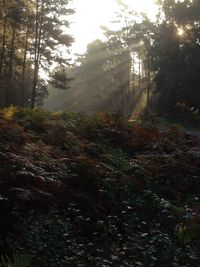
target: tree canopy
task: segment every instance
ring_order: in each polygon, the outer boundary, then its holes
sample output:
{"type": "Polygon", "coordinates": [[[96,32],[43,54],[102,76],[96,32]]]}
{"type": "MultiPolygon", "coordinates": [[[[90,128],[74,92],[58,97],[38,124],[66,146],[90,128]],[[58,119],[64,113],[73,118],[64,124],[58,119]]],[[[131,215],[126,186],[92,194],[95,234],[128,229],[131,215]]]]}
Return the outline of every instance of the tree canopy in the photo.
{"type": "Polygon", "coordinates": [[[72,44],[73,38],[67,34],[65,29],[69,26],[68,15],[72,14],[74,11],[67,6],[69,1],[57,0],[59,1],[43,0],[26,1],[24,0],[1,0],[0,4],[0,87],[1,91],[0,106],[8,106],[11,104],[19,106],[30,106],[34,107],[37,101],[47,93],[45,86],[45,82],[40,74],[42,70],[46,72],[50,69],[51,62],[57,62],[60,64],[66,64],[67,62],[61,51],[72,44]]]}

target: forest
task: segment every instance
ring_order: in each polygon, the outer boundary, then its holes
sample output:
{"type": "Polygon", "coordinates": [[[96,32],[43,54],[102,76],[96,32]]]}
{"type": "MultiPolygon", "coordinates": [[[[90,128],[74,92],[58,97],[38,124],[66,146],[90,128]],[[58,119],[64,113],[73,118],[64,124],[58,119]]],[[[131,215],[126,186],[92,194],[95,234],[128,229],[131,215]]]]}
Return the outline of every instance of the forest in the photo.
{"type": "MultiPolygon", "coordinates": [[[[101,25],[102,38],[97,38],[88,42],[85,52],[73,54],[72,49],[76,39],[73,35],[72,17],[78,12],[73,5],[80,0],[0,0],[0,203],[0,267],[96,267],[133,267],[200,267],[200,59],[200,0],[158,0],[154,3],[156,10],[153,18],[129,6],[126,1],[114,0],[119,8],[109,25],[101,25]]],[[[89,29],[83,29],[86,36],[89,29]]]]}

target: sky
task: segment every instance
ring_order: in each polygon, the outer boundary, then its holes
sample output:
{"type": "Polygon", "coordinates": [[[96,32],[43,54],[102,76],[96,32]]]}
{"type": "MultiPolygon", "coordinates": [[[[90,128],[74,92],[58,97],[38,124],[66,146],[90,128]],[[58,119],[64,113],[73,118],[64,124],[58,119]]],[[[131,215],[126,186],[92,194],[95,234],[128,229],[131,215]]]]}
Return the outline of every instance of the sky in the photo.
{"type": "MultiPolygon", "coordinates": [[[[72,5],[75,9],[75,14],[71,18],[72,23],[70,27],[70,32],[75,39],[75,41],[72,47],[72,54],[77,54],[75,53],[81,54],[85,52],[87,47],[87,44],[98,38],[102,39],[103,35],[101,31],[101,25],[109,27],[111,21],[115,19],[115,15],[117,11],[121,8],[117,2],[117,0],[73,0],[73,5],[72,5]]],[[[152,20],[155,16],[156,8],[154,4],[154,0],[123,0],[124,3],[129,6],[131,10],[134,10],[138,12],[142,12],[146,13],[152,20]]]]}

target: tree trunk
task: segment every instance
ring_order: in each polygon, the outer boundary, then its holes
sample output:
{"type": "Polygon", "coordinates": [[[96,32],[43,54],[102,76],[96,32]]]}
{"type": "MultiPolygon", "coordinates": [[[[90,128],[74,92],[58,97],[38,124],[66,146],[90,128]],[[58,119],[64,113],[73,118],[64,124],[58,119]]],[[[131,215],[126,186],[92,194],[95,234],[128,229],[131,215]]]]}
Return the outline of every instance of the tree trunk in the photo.
{"type": "Polygon", "coordinates": [[[26,65],[27,52],[28,46],[28,28],[27,28],[25,40],[24,55],[23,60],[22,75],[21,91],[21,106],[24,107],[25,105],[25,81],[26,65]]]}
{"type": "Polygon", "coordinates": [[[140,91],[141,87],[141,61],[139,58],[139,76],[138,79],[139,77],[138,83],[138,87],[140,91]]]}
{"type": "Polygon", "coordinates": [[[127,71],[127,87],[126,85],[127,89],[127,114],[129,115],[131,111],[131,58],[130,51],[128,48],[128,53],[127,58],[128,56],[127,71]]]}
{"type": "Polygon", "coordinates": [[[5,51],[6,39],[6,33],[7,23],[7,19],[5,16],[3,24],[3,33],[2,42],[2,46],[0,58],[0,80],[1,80],[3,73],[3,69],[4,55],[5,51]]]}
{"type": "Polygon", "coordinates": [[[136,93],[135,92],[135,62],[133,58],[132,65],[132,94],[136,93]]]}
{"type": "Polygon", "coordinates": [[[150,76],[150,71],[148,67],[147,74],[147,108],[149,106],[150,94],[150,81],[151,77],[150,76]]]}
{"type": "Polygon", "coordinates": [[[35,106],[36,97],[36,93],[38,81],[38,76],[40,63],[41,55],[41,46],[42,34],[44,15],[44,1],[42,0],[41,4],[41,8],[40,10],[39,4],[39,0],[37,0],[36,3],[36,17],[35,36],[34,55],[35,59],[34,68],[33,82],[32,91],[32,95],[31,108],[33,109],[35,106]]]}
{"type": "Polygon", "coordinates": [[[14,50],[14,46],[16,34],[16,21],[13,26],[13,29],[11,43],[11,48],[9,64],[8,75],[8,81],[6,93],[6,106],[9,106],[11,104],[10,101],[10,89],[12,85],[13,71],[13,66],[14,50]]]}

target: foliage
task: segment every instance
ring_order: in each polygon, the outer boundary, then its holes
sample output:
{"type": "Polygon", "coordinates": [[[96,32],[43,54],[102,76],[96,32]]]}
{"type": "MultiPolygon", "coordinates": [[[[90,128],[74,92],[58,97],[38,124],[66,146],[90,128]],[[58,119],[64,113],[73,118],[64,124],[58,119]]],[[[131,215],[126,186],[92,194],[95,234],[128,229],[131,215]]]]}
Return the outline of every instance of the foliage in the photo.
{"type": "Polygon", "coordinates": [[[0,118],[1,125],[0,136],[0,181],[1,185],[0,196],[0,247],[3,255],[11,255],[18,247],[19,255],[31,255],[31,265],[36,266],[160,266],[166,267],[175,266],[199,266],[200,245],[199,234],[200,229],[199,210],[200,201],[199,196],[200,181],[199,176],[199,137],[192,136],[175,127],[160,131],[154,127],[146,128],[134,122],[129,122],[123,117],[118,115],[100,114],[89,116],[83,113],[52,113],[37,109],[30,110],[18,109],[12,109],[12,115],[7,119],[2,111],[0,118]]]}
{"type": "MultiPolygon", "coordinates": [[[[58,91],[56,95],[51,93],[44,106],[51,110],[55,107],[55,110],[65,109],[74,111],[99,112],[111,112],[116,113],[120,111],[129,115],[139,99],[143,96],[147,85],[150,87],[151,78],[150,72],[147,71],[147,62],[143,55],[143,51],[147,45],[148,41],[146,32],[143,35],[146,41],[145,46],[141,45],[143,39],[141,34],[137,34],[139,25],[134,21],[130,13],[126,12],[121,14],[120,23],[120,29],[116,31],[103,27],[105,41],[97,39],[88,44],[86,53],[77,58],[75,66],[66,70],[74,79],[71,84],[70,90],[65,93],[58,91]],[[137,73],[136,58],[139,59],[140,68],[139,73],[137,73]],[[58,101],[60,102],[55,104],[55,95],[58,101]],[[142,67],[144,70],[142,73],[142,67]]],[[[145,26],[141,27],[141,31],[146,31],[145,26]]],[[[59,72],[62,73],[62,68],[59,72]]]]}
{"type": "Polygon", "coordinates": [[[14,115],[17,111],[17,108],[12,106],[9,107],[4,109],[3,112],[3,116],[4,118],[10,120],[8,119],[12,119],[14,115]]]}
{"type": "Polygon", "coordinates": [[[0,107],[8,107],[12,104],[16,106],[27,107],[41,104],[47,95],[47,83],[40,73],[42,68],[43,72],[47,73],[53,61],[60,65],[65,65],[67,61],[62,53],[58,52],[60,48],[65,49],[70,46],[73,40],[71,36],[66,34],[63,28],[69,27],[67,16],[73,13],[73,10],[68,7],[68,1],[59,0],[55,3],[50,0],[37,0],[31,1],[19,0],[1,0],[0,3],[0,89],[0,107]]]}
{"type": "Polygon", "coordinates": [[[153,40],[153,44],[150,50],[150,54],[155,72],[156,70],[155,83],[156,88],[159,93],[159,99],[157,104],[157,108],[161,115],[166,114],[175,113],[175,106],[177,102],[183,102],[188,106],[195,106],[198,110],[200,103],[196,96],[199,92],[198,86],[199,82],[199,78],[198,74],[199,64],[196,59],[199,52],[199,33],[198,16],[196,16],[196,11],[199,10],[199,4],[195,1],[164,1],[159,3],[163,11],[164,18],[157,26],[157,30],[154,34],[153,40]],[[182,35],[178,34],[180,29],[184,30],[182,35]]]}
{"type": "Polygon", "coordinates": [[[0,266],[3,267],[29,267],[31,262],[31,257],[28,255],[21,255],[18,253],[14,253],[11,259],[9,256],[3,256],[2,254],[1,259],[2,264],[1,262],[0,266]]]}
{"type": "Polygon", "coordinates": [[[200,109],[199,91],[200,86],[199,71],[199,41],[200,37],[199,18],[199,2],[186,0],[182,1],[170,0],[157,1],[159,11],[156,21],[152,21],[144,15],[136,14],[126,6],[116,15],[117,20],[114,21],[114,31],[102,26],[104,37],[104,41],[96,40],[89,44],[86,53],[79,57],[75,66],[66,70],[70,73],[74,80],[71,85],[71,91],[64,93],[59,91],[56,97],[57,101],[53,101],[55,96],[50,94],[50,100],[47,100],[45,107],[54,110],[66,109],[75,111],[98,112],[104,111],[113,112],[120,110],[125,114],[132,114],[133,118],[137,118],[142,110],[146,107],[150,107],[157,113],[159,117],[172,118],[176,118],[185,121],[199,121],[198,116],[187,112],[178,112],[176,108],[176,103],[185,103],[186,106],[192,107],[196,110],[200,109]],[[140,22],[136,19],[140,17],[140,22]]]}

